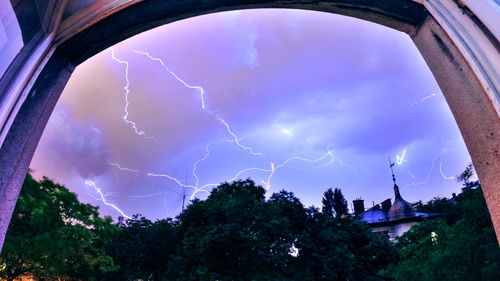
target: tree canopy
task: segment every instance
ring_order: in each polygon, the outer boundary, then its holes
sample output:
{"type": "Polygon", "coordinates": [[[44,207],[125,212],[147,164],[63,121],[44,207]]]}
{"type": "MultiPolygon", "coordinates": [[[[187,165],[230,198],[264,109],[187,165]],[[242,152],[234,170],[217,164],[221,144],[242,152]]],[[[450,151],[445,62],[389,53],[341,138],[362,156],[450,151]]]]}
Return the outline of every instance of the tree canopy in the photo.
{"type": "Polygon", "coordinates": [[[98,214],[98,208],[88,204],[83,204],[78,201],[76,195],[63,186],[57,184],[46,178],[36,182],[28,173],[18,199],[7,233],[0,258],[1,269],[0,275],[8,280],[12,280],[23,274],[31,274],[36,278],[43,278],[48,279],[62,277],[71,277],[89,280],[98,280],[101,273],[117,269],[111,257],[105,252],[105,246],[116,233],[117,227],[111,224],[111,218],[101,218],[98,214]]]}
{"type": "Polygon", "coordinates": [[[314,209],[306,209],[292,193],[284,191],[274,194],[265,201],[265,190],[250,180],[222,184],[216,188],[205,201],[196,200],[179,216],[180,240],[178,250],[173,257],[177,280],[347,280],[379,280],[376,273],[388,264],[389,260],[396,252],[388,241],[380,240],[372,234],[366,225],[349,218],[341,219],[328,216],[318,212],[314,209]]]}
{"type": "Polygon", "coordinates": [[[413,227],[398,239],[398,244],[400,255],[400,261],[383,271],[383,275],[398,280],[440,281],[453,280],[500,280],[500,250],[479,181],[471,182],[470,178],[474,175],[470,166],[457,179],[463,182],[462,193],[451,200],[437,199],[421,206],[421,209],[442,212],[444,216],[440,219],[429,221],[425,221],[413,227]]]}
{"type": "Polygon", "coordinates": [[[38,280],[298,280],[487,280],[500,280],[500,251],[479,182],[473,180],[473,169],[468,167],[457,179],[463,183],[462,192],[451,199],[437,198],[425,203],[419,202],[415,207],[420,211],[443,214],[441,218],[422,222],[401,236],[396,244],[374,235],[367,224],[347,215],[347,203],[339,189],[329,189],[324,193],[322,213],[314,207],[306,208],[293,193],[282,190],[266,198],[265,189],[250,180],[242,180],[221,184],[213,190],[206,200],[195,199],[177,218],[151,221],[137,214],[123,224],[113,224],[111,218],[101,218],[97,207],[80,203],[74,193],[46,178],[36,181],[28,174],[12,217],[0,258],[0,278],[11,280],[26,273],[38,280]]]}
{"type": "Polygon", "coordinates": [[[333,216],[340,217],[348,214],[348,206],[347,201],[344,197],[340,188],[336,188],[333,190],[330,188],[324,192],[324,195],[322,200],[323,206],[322,210],[325,215],[329,216],[333,216]]]}

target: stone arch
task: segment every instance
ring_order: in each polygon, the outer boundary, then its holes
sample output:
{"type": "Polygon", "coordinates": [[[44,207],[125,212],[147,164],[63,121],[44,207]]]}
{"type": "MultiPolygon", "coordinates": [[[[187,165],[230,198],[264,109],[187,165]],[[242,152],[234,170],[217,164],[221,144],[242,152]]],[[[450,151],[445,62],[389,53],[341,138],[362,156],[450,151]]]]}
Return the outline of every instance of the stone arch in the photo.
{"type": "Polygon", "coordinates": [[[43,1],[11,0],[23,34],[24,46],[3,75],[0,84],[0,240],[1,246],[27,169],[48,119],[75,66],[108,47],[134,35],[158,26],[178,20],[208,13],[249,8],[292,8],[314,10],[350,16],[385,25],[408,34],[419,49],[439,84],[458,124],[483,186],[485,196],[497,234],[500,239],[500,31],[493,28],[497,22],[488,16],[487,7],[470,0],[391,0],[380,1],[360,0],[212,0],[208,1],[190,0],[183,1],[167,0],[90,0],[68,1],[47,0],[43,1]],[[34,17],[38,20],[25,21],[26,17],[34,17]]]}

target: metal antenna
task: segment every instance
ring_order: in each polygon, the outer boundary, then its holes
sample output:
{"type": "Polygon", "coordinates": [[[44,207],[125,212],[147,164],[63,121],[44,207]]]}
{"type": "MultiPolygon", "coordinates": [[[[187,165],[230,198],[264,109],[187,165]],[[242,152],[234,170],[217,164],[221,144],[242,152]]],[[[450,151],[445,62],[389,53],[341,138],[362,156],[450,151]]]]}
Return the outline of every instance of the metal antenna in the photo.
{"type": "MultiPolygon", "coordinates": [[[[182,207],[182,211],[184,211],[185,202],[186,194],[186,188],[187,187],[183,186],[183,196],[182,207]]],[[[185,183],[183,184],[186,185],[188,184],[187,179],[187,175],[188,173],[186,169],[185,183]]]]}

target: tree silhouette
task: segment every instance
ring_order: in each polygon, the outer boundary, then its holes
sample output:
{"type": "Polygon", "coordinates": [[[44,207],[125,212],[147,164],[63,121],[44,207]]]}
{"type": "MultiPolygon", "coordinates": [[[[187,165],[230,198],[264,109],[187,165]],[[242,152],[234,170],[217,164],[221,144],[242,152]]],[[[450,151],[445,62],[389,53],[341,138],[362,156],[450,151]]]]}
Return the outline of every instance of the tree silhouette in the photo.
{"type": "Polygon", "coordinates": [[[45,177],[38,181],[28,173],[26,177],[11,219],[0,258],[0,279],[13,280],[22,275],[31,275],[36,280],[76,279],[81,280],[104,280],[100,277],[103,273],[118,270],[112,259],[106,252],[106,246],[118,230],[109,217],[101,218],[97,207],[79,202],[76,195],[63,186],[56,183],[45,177]]]}
{"type": "Polygon", "coordinates": [[[333,217],[334,215],[334,193],[330,187],[329,189],[325,191],[323,197],[322,202],[323,206],[322,209],[323,214],[328,215],[326,216],[333,217]]]}
{"type": "Polygon", "coordinates": [[[333,191],[330,187],[329,189],[325,191],[322,201],[323,205],[322,212],[326,215],[331,217],[335,216],[336,217],[340,217],[348,213],[347,202],[342,193],[340,188],[335,188],[333,191]]]}
{"type": "Polygon", "coordinates": [[[348,207],[347,202],[342,193],[340,188],[335,188],[334,192],[333,201],[333,208],[335,212],[336,217],[340,217],[348,213],[348,207]]]}
{"type": "Polygon", "coordinates": [[[469,164],[461,174],[456,177],[457,181],[459,182],[463,182],[464,186],[468,184],[474,175],[474,169],[472,164],[469,164]]]}

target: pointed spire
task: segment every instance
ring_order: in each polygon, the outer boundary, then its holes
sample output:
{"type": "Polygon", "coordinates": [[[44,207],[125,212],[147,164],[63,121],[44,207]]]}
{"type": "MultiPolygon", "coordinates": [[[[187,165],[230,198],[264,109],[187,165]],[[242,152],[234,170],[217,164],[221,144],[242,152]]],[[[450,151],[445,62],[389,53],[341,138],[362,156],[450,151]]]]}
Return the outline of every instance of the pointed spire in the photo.
{"type": "Polygon", "coordinates": [[[394,184],[394,187],[395,199],[402,199],[402,198],[399,191],[399,186],[398,188],[397,184],[394,184]]]}

